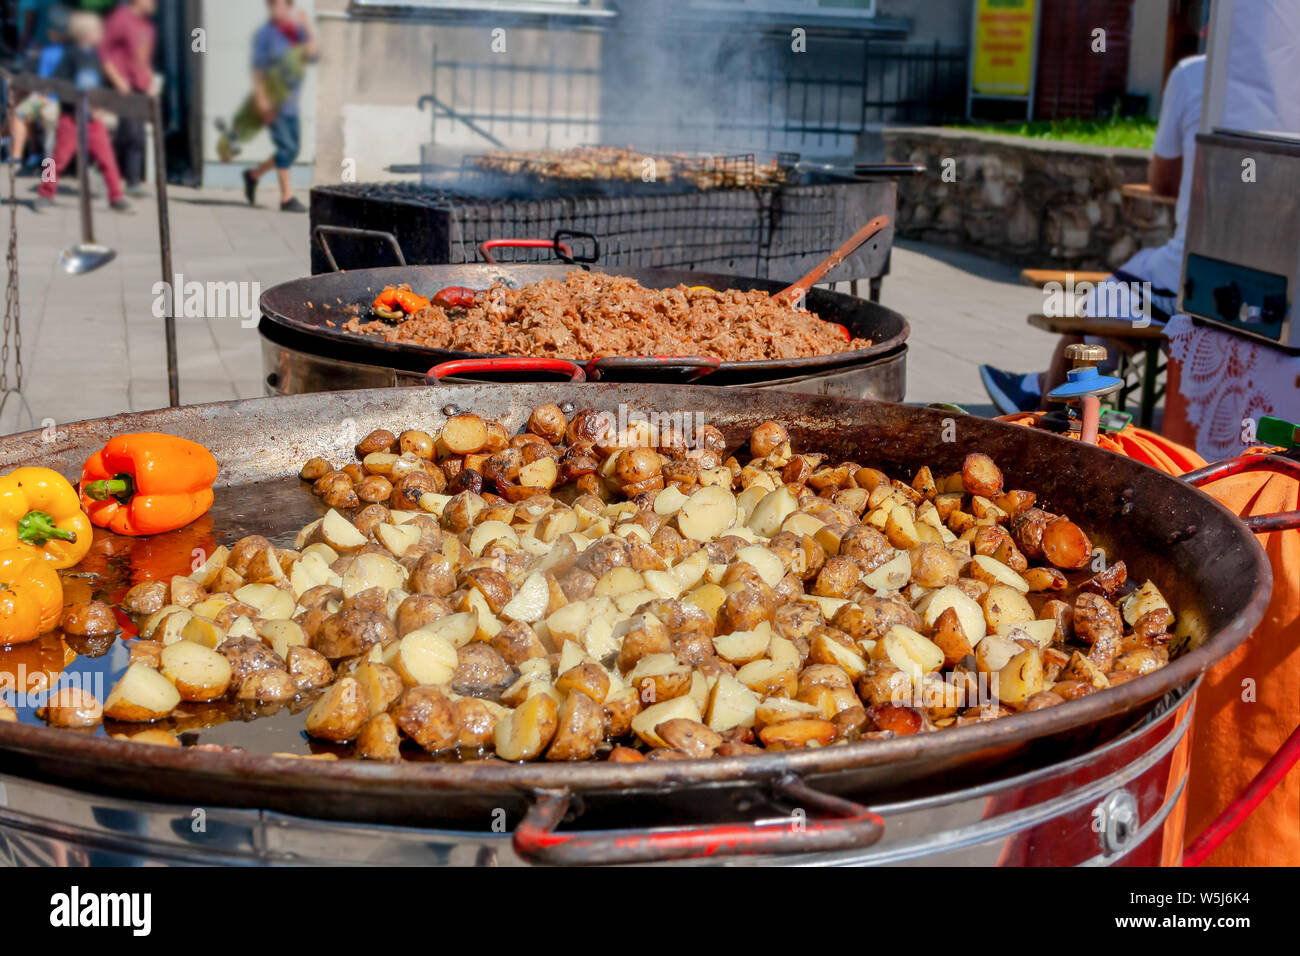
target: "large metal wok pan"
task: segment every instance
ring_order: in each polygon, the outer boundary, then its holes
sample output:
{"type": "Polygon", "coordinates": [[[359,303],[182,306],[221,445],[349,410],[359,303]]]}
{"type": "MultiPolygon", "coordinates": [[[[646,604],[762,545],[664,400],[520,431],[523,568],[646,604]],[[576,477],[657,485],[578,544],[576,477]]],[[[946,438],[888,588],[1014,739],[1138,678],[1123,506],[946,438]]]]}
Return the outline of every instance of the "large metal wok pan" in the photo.
{"type": "MultiPolygon", "coordinates": [[[[430,295],[447,286],[482,288],[502,279],[517,286],[547,278],[562,278],[576,266],[548,265],[474,264],[470,265],[408,266],[332,273],[294,280],[269,289],[261,296],[262,333],[284,345],[320,353],[322,340],[337,347],[336,355],[349,361],[421,372],[448,360],[486,356],[490,353],[431,348],[388,342],[379,337],[345,332],[340,326],[356,315],[358,305],[364,311],[385,286],[407,283],[420,294],[430,295]]],[[[815,288],[806,297],[807,308],[827,321],[842,324],[852,336],[871,340],[871,347],[829,355],[787,359],[722,362],[708,376],[709,385],[747,384],[871,362],[902,349],[910,332],[908,323],[901,315],[879,304],[815,288]]],[[[618,269],[617,274],[627,276],[650,288],[671,288],[680,284],[777,292],[786,284],[766,280],[691,271],[655,269],[618,269]]],[[[710,370],[711,366],[669,363],[650,369],[619,369],[619,380],[654,380],[668,373],[692,378],[710,370]]]]}
{"type": "MultiPolygon", "coordinates": [[[[109,436],[129,429],[177,433],[207,444],[222,464],[211,535],[227,542],[254,530],[285,537],[318,512],[318,503],[294,478],[301,461],[316,454],[342,460],[359,437],[374,427],[436,426],[449,414],[469,409],[519,429],[535,405],[548,401],[615,412],[620,407],[706,413],[736,445],[768,417],[785,423],[798,447],[861,460],[910,474],[921,464],[954,470],[973,449],[987,452],[1004,468],[1012,486],[1035,490],[1048,507],[1071,514],[1109,554],[1122,555],[1135,579],[1153,578],[1175,608],[1189,649],[1165,668],[1112,689],[1044,710],[932,734],[741,758],[613,764],[408,763],[389,765],[269,757],[271,751],[306,750],[301,713],[201,731],[197,739],[243,743],[249,753],[227,753],[145,746],[23,723],[0,723],[0,773],[184,806],[258,807],[310,817],[482,830],[505,818],[513,828],[532,807],[529,834],[557,821],[576,794],[586,827],[752,820],[774,787],[816,812],[852,816],[841,803],[817,802],[806,788],[868,802],[958,790],[1068,760],[1124,733],[1243,641],[1261,617],[1271,589],[1270,565],[1248,529],[1221,505],[1180,481],[1104,450],[1032,429],[898,405],[764,392],[747,393],[742,404],[732,391],[699,387],[589,384],[444,387],[298,395],[126,415],[59,428],[53,443],[39,431],[0,439],[0,469],[38,461],[72,474],[109,436]]],[[[194,539],[182,533],[143,541],[97,540],[94,552],[130,579],[171,550],[187,564],[194,539]]]]}

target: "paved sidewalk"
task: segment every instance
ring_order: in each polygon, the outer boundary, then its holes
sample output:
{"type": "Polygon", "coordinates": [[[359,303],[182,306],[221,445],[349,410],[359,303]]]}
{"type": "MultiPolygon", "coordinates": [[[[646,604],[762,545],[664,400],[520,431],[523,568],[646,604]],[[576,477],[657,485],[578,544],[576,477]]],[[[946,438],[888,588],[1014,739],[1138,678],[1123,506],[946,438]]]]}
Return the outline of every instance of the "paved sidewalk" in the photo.
{"type": "MultiPolygon", "coordinates": [[[[107,210],[102,199],[95,202],[95,238],[117,250],[119,258],[92,274],[70,277],[57,270],[58,251],[78,239],[80,227],[76,196],[61,195],[56,208],[39,215],[27,208],[33,179],[20,180],[18,217],[25,393],[35,423],[51,418],[57,423],[164,406],[167,400],[163,322],[152,314],[155,284],[162,279],[154,201],[139,202],[137,215],[123,216],[107,210]]],[[[961,252],[904,242],[895,248],[891,274],[884,282],[883,303],[905,314],[911,325],[907,400],[911,402],[951,401],[985,414],[992,412],[976,371],[982,361],[1022,370],[1042,367],[1050,351],[1052,338],[1025,325],[1025,315],[1041,309],[1041,294],[1017,283],[1018,270],[961,252]]],[[[191,282],[259,282],[262,289],[309,272],[308,216],[284,214],[268,205],[251,209],[237,192],[173,188],[170,192],[175,269],[191,282]]],[[[181,401],[195,403],[259,396],[264,393],[259,338],[255,328],[243,328],[238,318],[177,319],[181,401]]],[[[31,426],[25,410],[12,401],[0,417],[0,434],[31,426]]],[[[0,226],[8,226],[8,205],[0,205],[0,226]]]]}
{"type": "MultiPolygon", "coordinates": [[[[60,195],[56,208],[37,214],[27,208],[31,179],[20,179],[18,225],[25,395],[36,423],[49,419],[62,423],[124,411],[164,407],[168,401],[163,321],[153,315],[156,284],[162,280],[156,207],[152,199],[137,203],[136,215],[121,215],[108,210],[102,198],[94,203],[95,239],[117,250],[117,259],[93,273],[68,277],[57,266],[59,251],[80,238],[79,210],[76,195],[60,195]]],[[[262,289],[308,272],[308,216],[285,214],[267,207],[251,208],[236,192],[171,188],[170,197],[174,268],[188,282],[261,282],[262,289]]],[[[242,328],[239,318],[177,319],[181,401],[195,404],[263,394],[259,339],[256,328],[242,328]]],[[[30,423],[16,419],[11,404],[0,421],[4,434],[30,423]]],[[[8,203],[0,205],[0,226],[8,228],[8,203]]]]}

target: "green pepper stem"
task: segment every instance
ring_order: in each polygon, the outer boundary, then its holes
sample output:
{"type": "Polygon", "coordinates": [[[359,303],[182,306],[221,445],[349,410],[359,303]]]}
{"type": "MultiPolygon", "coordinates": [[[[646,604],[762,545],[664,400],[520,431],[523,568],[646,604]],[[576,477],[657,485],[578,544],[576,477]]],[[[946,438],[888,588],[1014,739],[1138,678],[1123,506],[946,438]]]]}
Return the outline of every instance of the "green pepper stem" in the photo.
{"type": "Polygon", "coordinates": [[[20,541],[33,546],[40,547],[55,539],[71,542],[76,542],[76,532],[56,527],[53,517],[44,512],[34,510],[26,514],[18,523],[18,536],[20,541]]]}
{"type": "Polygon", "coordinates": [[[83,493],[88,497],[97,501],[106,501],[110,498],[114,498],[120,501],[128,499],[134,494],[134,484],[129,475],[118,475],[113,478],[101,480],[89,483],[83,489],[83,493]]]}

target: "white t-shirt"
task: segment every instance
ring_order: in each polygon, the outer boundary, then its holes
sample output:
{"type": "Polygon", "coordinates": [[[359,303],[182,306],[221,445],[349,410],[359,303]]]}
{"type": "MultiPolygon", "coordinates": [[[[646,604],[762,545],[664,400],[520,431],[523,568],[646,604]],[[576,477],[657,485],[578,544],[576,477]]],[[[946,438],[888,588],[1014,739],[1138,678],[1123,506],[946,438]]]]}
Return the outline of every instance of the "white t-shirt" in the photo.
{"type": "Polygon", "coordinates": [[[1175,211],[1176,227],[1174,236],[1164,245],[1141,250],[1120,268],[1150,282],[1155,290],[1176,291],[1180,281],[1194,164],[1195,138],[1199,130],[1206,63],[1205,55],[1196,55],[1180,61],[1171,72],[1166,84],[1154,145],[1155,155],[1167,159],[1183,158],[1182,171],[1175,211]]]}

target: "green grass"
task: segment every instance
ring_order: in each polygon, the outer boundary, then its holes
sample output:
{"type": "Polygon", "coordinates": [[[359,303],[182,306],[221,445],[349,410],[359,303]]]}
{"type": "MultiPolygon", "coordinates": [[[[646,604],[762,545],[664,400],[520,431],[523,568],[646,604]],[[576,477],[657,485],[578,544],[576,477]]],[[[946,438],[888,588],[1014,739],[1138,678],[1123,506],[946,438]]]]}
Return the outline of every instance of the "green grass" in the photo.
{"type": "Polygon", "coordinates": [[[1153,147],[1157,123],[1152,117],[1113,117],[1103,120],[1087,120],[1077,119],[954,124],[953,128],[1042,140],[1063,141],[1096,146],[1149,149],[1153,147]]]}

